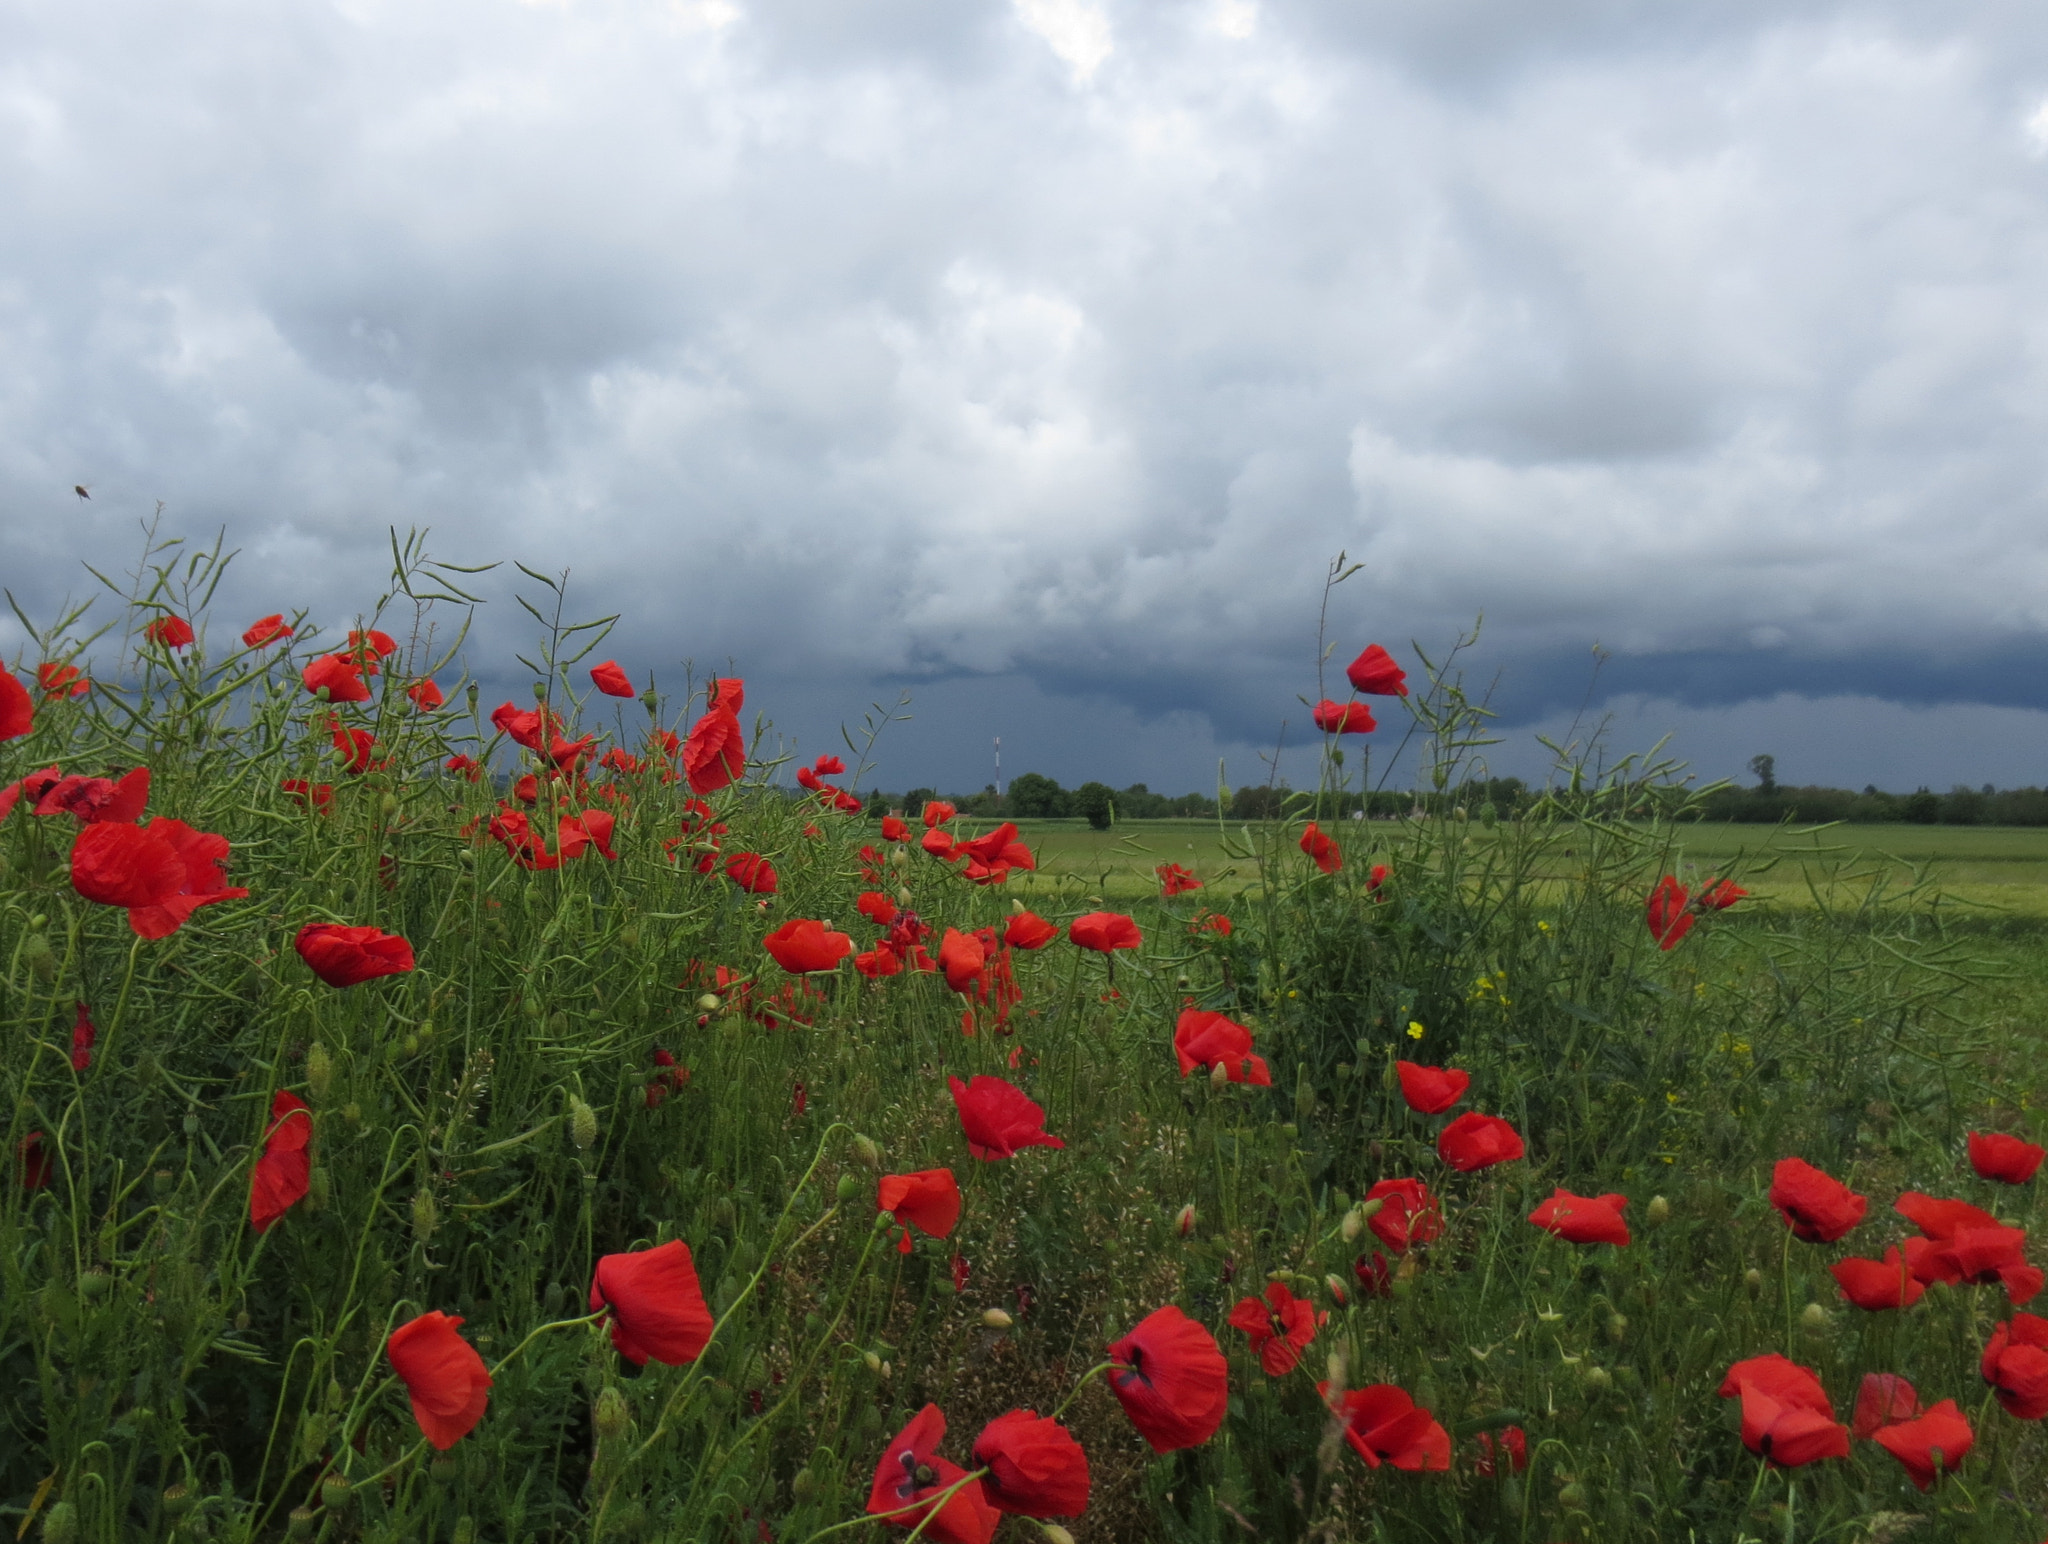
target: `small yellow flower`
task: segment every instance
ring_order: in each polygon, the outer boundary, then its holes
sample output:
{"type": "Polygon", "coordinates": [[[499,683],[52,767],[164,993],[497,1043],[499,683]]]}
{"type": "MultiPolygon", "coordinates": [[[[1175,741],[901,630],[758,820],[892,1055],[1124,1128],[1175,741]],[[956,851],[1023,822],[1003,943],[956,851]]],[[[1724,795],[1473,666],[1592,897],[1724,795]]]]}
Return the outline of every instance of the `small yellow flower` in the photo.
{"type": "Polygon", "coordinates": [[[1287,994],[1289,1000],[1298,999],[1299,994],[1297,989],[1290,989],[1287,994]]]}
{"type": "Polygon", "coordinates": [[[1668,1090],[1665,1095],[1667,1105],[1676,1106],[1679,1102],[1680,1096],[1676,1090],[1668,1090]]]}
{"type": "Polygon", "coordinates": [[[1539,931],[1546,934],[1552,931],[1551,924],[1546,921],[1539,920],[1537,926],[1539,931]]]}
{"type": "Polygon", "coordinates": [[[1407,1034],[1410,1039],[1419,1041],[1424,1037],[1425,1031],[1423,1024],[1417,1021],[1410,1021],[1407,1028],[1407,1034]]]}

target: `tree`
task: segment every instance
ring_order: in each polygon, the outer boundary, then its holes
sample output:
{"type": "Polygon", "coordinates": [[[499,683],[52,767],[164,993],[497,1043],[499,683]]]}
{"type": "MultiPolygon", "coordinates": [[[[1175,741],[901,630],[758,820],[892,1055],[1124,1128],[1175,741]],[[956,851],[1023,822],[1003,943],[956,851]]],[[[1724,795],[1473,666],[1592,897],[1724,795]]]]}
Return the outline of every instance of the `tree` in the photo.
{"type": "Polygon", "coordinates": [[[1284,797],[1290,790],[1283,784],[1277,787],[1266,785],[1248,785],[1235,790],[1230,803],[1230,817],[1235,820],[1246,822],[1280,818],[1284,797]]]}
{"type": "Polygon", "coordinates": [[[1907,797],[1901,802],[1900,813],[1904,821],[1921,824],[1935,824],[1939,818],[1941,811],[1941,800],[1924,786],[1907,797]]]}
{"type": "Polygon", "coordinates": [[[1092,829],[1106,830],[1113,824],[1115,791],[1107,785],[1097,781],[1089,781],[1075,790],[1072,797],[1072,804],[1076,813],[1085,817],[1092,829]]]}
{"type": "Polygon", "coordinates": [[[1068,796],[1055,779],[1028,771],[1012,780],[1005,796],[1009,813],[1019,818],[1052,818],[1068,813],[1068,796]]]}
{"type": "Polygon", "coordinates": [[[1775,771],[1775,757],[1769,754],[1760,754],[1751,758],[1748,764],[1748,770],[1758,779],[1758,792],[1768,795],[1776,792],[1775,771]]]}
{"type": "Polygon", "coordinates": [[[936,799],[936,790],[928,788],[913,788],[904,796],[904,810],[906,815],[914,819],[920,815],[926,803],[936,799]]]}

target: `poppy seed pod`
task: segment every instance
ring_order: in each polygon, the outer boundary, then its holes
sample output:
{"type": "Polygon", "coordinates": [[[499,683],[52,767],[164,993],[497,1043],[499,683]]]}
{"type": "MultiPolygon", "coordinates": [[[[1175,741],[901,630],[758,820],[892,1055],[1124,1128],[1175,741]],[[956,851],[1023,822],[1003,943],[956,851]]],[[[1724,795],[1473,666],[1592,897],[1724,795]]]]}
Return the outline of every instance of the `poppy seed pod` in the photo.
{"type": "Polygon", "coordinates": [[[289,1538],[298,1539],[310,1537],[320,1514],[311,1507],[300,1506],[293,1509],[288,1518],[287,1532],[289,1538]]]}
{"type": "Polygon", "coordinates": [[[836,1199],[842,1203],[851,1201],[860,1191],[860,1185],[850,1174],[840,1175],[835,1188],[836,1199]]]}

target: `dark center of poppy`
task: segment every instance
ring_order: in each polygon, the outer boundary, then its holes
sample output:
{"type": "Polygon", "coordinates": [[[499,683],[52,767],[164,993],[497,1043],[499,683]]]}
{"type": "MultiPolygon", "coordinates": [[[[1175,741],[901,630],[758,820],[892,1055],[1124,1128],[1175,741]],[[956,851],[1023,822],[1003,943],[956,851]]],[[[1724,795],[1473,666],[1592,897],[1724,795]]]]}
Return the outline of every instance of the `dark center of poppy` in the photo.
{"type": "Polygon", "coordinates": [[[900,1500],[909,1500],[923,1487],[919,1476],[931,1473],[924,1465],[920,1464],[914,1451],[907,1448],[898,1455],[904,1474],[904,1480],[894,1491],[900,1500]]]}

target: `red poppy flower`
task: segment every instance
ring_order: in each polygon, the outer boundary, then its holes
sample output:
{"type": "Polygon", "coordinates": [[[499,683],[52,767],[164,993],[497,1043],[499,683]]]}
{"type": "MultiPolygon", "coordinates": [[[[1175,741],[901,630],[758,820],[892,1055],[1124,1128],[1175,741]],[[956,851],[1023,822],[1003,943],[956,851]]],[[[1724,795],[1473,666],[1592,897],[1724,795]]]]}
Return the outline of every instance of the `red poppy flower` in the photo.
{"type": "Polygon", "coordinates": [[[325,814],[332,809],[333,789],[331,784],[312,784],[304,779],[293,778],[283,780],[280,784],[280,790],[301,808],[311,807],[325,814]]]}
{"type": "Polygon", "coordinates": [[[1038,1146],[1062,1149],[1064,1141],[1043,1131],[1044,1109],[1011,1083],[993,1076],[977,1075],[965,1084],[956,1076],[950,1076],[948,1082],[972,1156],[985,1160],[1007,1159],[1023,1148],[1038,1146]]]}
{"type": "Polygon", "coordinates": [[[1747,890],[1728,880],[1710,881],[1701,888],[1695,897],[1694,903],[1699,909],[1721,911],[1727,909],[1750,894],[1747,890]]]}
{"type": "Polygon", "coordinates": [[[678,1239],[651,1248],[601,1256],[588,1295],[589,1312],[608,1310],[611,1341],[621,1355],[640,1367],[651,1359],[672,1367],[694,1362],[711,1339],[713,1325],[688,1246],[678,1239]]]}
{"type": "Polygon", "coordinates": [[[870,979],[877,979],[900,974],[903,968],[902,960],[895,950],[885,942],[877,944],[874,949],[857,953],[854,957],[855,970],[870,979]]]}
{"type": "Polygon", "coordinates": [[[22,1190],[34,1190],[44,1188],[49,1182],[53,1165],[51,1156],[46,1147],[43,1133],[39,1130],[28,1133],[17,1145],[16,1158],[18,1176],[22,1190]]]}
{"type": "Polygon", "coordinates": [[[1912,1419],[1920,1413],[1917,1392],[1909,1381],[1895,1373],[1866,1373],[1860,1383],[1852,1421],[1852,1434],[1856,1439],[1869,1440],[1882,1427],[1912,1419]]]}
{"type": "MultiPolygon", "coordinates": [[[[607,861],[618,861],[618,854],[611,844],[617,820],[611,812],[597,809],[586,809],[575,815],[564,815],[558,820],[557,849],[560,857],[565,860],[580,856],[587,846],[594,846],[607,861]]],[[[769,876],[772,888],[773,873],[771,869],[769,876]]]]}
{"type": "Polygon", "coordinates": [[[975,884],[1004,883],[1013,867],[1030,871],[1035,868],[1035,858],[1027,845],[1017,839],[1018,832],[1015,824],[1006,822],[983,836],[956,844],[950,855],[950,861],[965,861],[964,875],[975,884]]]}
{"type": "Polygon", "coordinates": [[[513,797],[530,806],[538,803],[540,788],[538,778],[533,774],[525,774],[516,780],[512,787],[513,797]]]}
{"type": "Polygon", "coordinates": [[[332,742],[338,755],[342,757],[343,770],[353,774],[362,774],[379,765],[372,757],[379,742],[369,730],[345,726],[337,722],[330,725],[332,742]]]}
{"type": "Polygon", "coordinates": [[[1916,1191],[1908,1191],[1901,1194],[1894,1203],[1894,1210],[1914,1224],[1926,1239],[1949,1241],[1961,1228],[1990,1228],[1998,1226],[1997,1219],[1990,1213],[1959,1199],[1938,1199],[1916,1191]]]}
{"type": "Polygon", "coordinates": [[[1742,1406],[1742,1435],[1745,1446],[1778,1467],[1796,1467],[1825,1458],[1848,1456],[1850,1429],[1834,1420],[1832,1407],[1816,1373],[1776,1353],[1737,1362],[1730,1369],[1718,1391],[1722,1398],[1740,1398],[1742,1406]]]}
{"type": "Polygon", "coordinates": [[[856,910],[876,925],[885,927],[895,920],[899,910],[896,903],[882,892],[869,890],[862,893],[857,899],[856,910]]]}
{"type": "Polygon", "coordinates": [[[437,710],[445,704],[445,696],[435,681],[429,678],[415,682],[406,692],[407,697],[419,711],[425,712],[437,710]]]}
{"type": "Polygon", "coordinates": [[[1458,1102],[1469,1088],[1470,1075],[1460,1069],[1433,1067],[1398,1059],[1397,1071],[1404,1100],[1412,1109],[1425,1114],[1442,1113],[1458,1102]]]}
{"type": "Polygon", "coordinates": [[[783,969],[795,975],[829,971],[853,952],[853,941],[848,935],[828,930],[822,922],[810,919],[792,919],[769,934],[763,941],[765,948],[783,969]]]}
{"type": "Polygon", "coordinates": [[[1316,822],[1310,821],[1305,828],[1299,842],[1301,850],[1312,859],[1322,873],[1331,874],[1341,870],[1343,866],[1343,858],[1338,843],[1321,831],[1316,822]]]}
{"type": "Polygon", "coordinates": [[[144,636],[149,641],[173,649],[180,649],[192,643],[196,636],[188,621],[173,614],[167,614],[151,621],[144,629],[144,636]]]}
{"type": "Polygon", "coordinates": [[[1668,951],[1674,948],[1691,929],[1695,919],[1688,907],[1688,892],[1673,876],[1665,875],[1654,888],[1646,901],[1646,925],[1662,951],[1668,951]]]}
{"type": "Polygon", "coordinates": [[[301,676],[305,689],[316,696],[325,688],[328,702],[345,703],[368,701],[371,695],[359,662],[338,654],[317,656],[302,669],[301,676]]]}
{"type": "Polygon", "coordinates": [[[2028,1313],[2016,1313],[2010,1322],[1995,1326],[1980,1360],[1980,1375],[1991,1385],[2001,1406],[2016,1419],[2039,1420],[2048,1415],[2048,1319],[2028,1313]]]}
{"type": "Polygon", "coordinates": [[[1033,951],[1044,947],[1059,936],[1058,927],[1028,911],[1012,914],[1005,926],[1003,940],[1009,947],[1033,951]]]}
{"type": "Polygon", "coordinates": [[[1822,1171],[1793,1156],[1777,1161],[1767,1199],[1783,1216],[1797,1238],[1810,1242],[1836,1242],[1863,1220],[1869,1201],[1822,1171]]]}
{"type": "Polygon", "coordinates": [[[1378,900],[1385,900],[1385,896],[1379,893],[1391,873],[1389,867],[1384,864],[1375,864],[1369,869],[1366,888],[1368,893],[1375,895],[1378,900]]]}
{"type": "Polygon", "coordinates": [[[1370,1228],[1386,1247],[1398,1255],[1404,1253],[1413,1245],[1426,1244],[1441,1236],[1445,1226],[1440,1202],[1424,1183],[1414,1177],[1379,1180],[1368,1191],[1365,1202],[1380,1201],[1382,1205],[1367,1221],[1370,1228]]]}
{"type": "Polygon", "coordinates": [[[255,621],[241,636],[241,642],[248,648],[259,648],[289,638],[293,635],[293,628],[284,621],[282,614],[270,614],[255,621]]]}
{"type": "Polygon", "coordinates": [[[942,829],[935,828],[926,832],[920,841],[921,848],[928,853],[945,861],[954,861],[955,839],[950,833],[942,829]]]}
{"type": "Polygon", "coordinates": [[[33,728],[33,703],[28,691],[10,671],[0,668],[0,741],[26,736],[33,728]]]}
{"type": "Polygon", "coordinates": [[[1947,1241],[1908,1239],[1903,1249],[1908,1269],[1920,1281],[2003,1285],[2012,1304],[2021,1305],[2038,1295],[2048,1277],[2041,1269],[2027,1264],[2024,1255],[2026,1235],[2022,1229],[1995,1227],[1959,1227],[1947,1241]]]}
{"type": "MultiPolygon", "coordinates": [[[[1451,1446],[1449,1434],[1426,1409],[1416,1404],[1407,1392],[1392,1384],[1378,1384],[1346,1392],[1332,1411],[1341,1419],[1346,1440],[1371,1469],[1386,1464],[1407,1471],[1445,1471],[1450,1466],[1451,1446]]],[[[1318,1384],[1318,1392],[1328,1398],[1328,1384],[1318,1384]]]]}
{"type": "Polygon", "coordinates": [[[416,1422],[432,1446],[445,1452],[477,1425],[486,1411],[492,1381],[479,1354],[457,1331],[464,1319],[435,1310],[421,1315],[396,1329],[385,1344],[388,1360],[407,1388],[416,1422]]]}
{"type": "Polygon", "coordinates": [[[1355,690],[1368,695],[1387,695],[1405,697],[1409,694],[1404,671],[1381,645],[1375,644],[1368,646],[1346,669],[1346,676],[1355,690]]]}
{"type": "Polygon", "coordinates": [[[958,814],[955,806],[950,803],[935,800],[926,802],[922,814],[922,822],[928,828],[936,828],[952,820],[958,814]]]}
{"type": "Polygon", "coordinates": [[[1975,1442],[1972,1429],[1953,1399],[1944,1399],[1916,1419],[1879,1429],[1872,1438],[1899,1460],[1918,1489],[1928,1490],[1943,1474],[1955,1472],[1975,1442]]]}
{"type": "Polygon", "coordinates": [[[1203,884],[1195,874],[1177,862],[1157,866],[1155,872],[1160,882],[1162,897],[1169,898],[1194,890],[1203,888],[1203,884]]]}
{"type": "Polygon", "coordinates": [[[553,727],[552,723],[544,724],[542,713],[537,710],[523,710],[508,700],[492,711],[491,722],[496,728],[522,747],[538,752],[542,747],[544,732],[553,727]]]}
{"type": "Polygon", "coordinates": [[[739,852],[728,857],[724,865],[727,876],[744,890],[753,894],[772,895],[778,893],[779,883],[777,872],[770,861],[757,853],[739,852]]]}
{"type": "Polygon", "coordinates": [[[306,1104],[288,1091],[280,1089],[273,1096],[270,1122],[265,1131],[261,1152],[252,1170],[249,1209],[252,1229],[260,1235],[282,1218],[309,1191],[312,1120],[306,1104]]]}
{"type": "Polygon", "coordinates": [[[613,660],[607,660],[591,668],[589,677],[603,695],[620,698],[630,698],[636,695],[634,688],[622,668],[613,660]]]}
{"type": "Polygon", "coordinates": [[[1437,1150],[1443,1161],[1460,1172],[1470,1172],[1523,1157],[1525,1150],[1523,1141],[1508,1122],[1497,1117],[1469,1111],[1447,1124],[1439,1134],[1437,1150]]]}
{"type": "Polygon", "coordinates": [[[472,783],[480,781],[483,769],[481,762],[466,755],[457,754],[450,757],[445,764],[445,769],[451,773],[463,776],[472,783]]]}
{"type": "Polygon", "coordinates": [[[377,673],[378,661],[395,653],[398,646],[394,638],[387,633],[377,629],[351,630],[348,636],[349,652],[366,661],[366,666],[371,674],[377,673]]]}
{"type": "Polygon", "coordinates": [[[683,748],[684,770],[693,793],[701,795],[724,788],[744,775],[746,750],[745,737],[736,712],[719,706],[706,712],[691,728],[683,748]]]}
{"type": "Polygon", "coordinates": [[[936,1405],[928,1404],[892,1439],[878,1463],[865,1511],[903,1529],[923,1528],[919,1536],[948,1544],[989,1544],[1002,1515],[987,1501],[980,1479],[969,1480],[940,1503],[935,1500],[964,1479],[967,1472],[935,1452],[946,1431],[945,1417],[936,1405]]]}
{"type": "Polygon", "coordinates": [[[1500,1432],[1497,1445],[1491,1433],[1481,1432],[1476,1436],[1480,1451],[1474,1462],[1475,1472],[1483,1477],[1492,1477],[1496,1472],[1495,1452],[1497,1447],[1512,1472],[1519,1473],[1526,1470],[1529,1463],[1526,1434],[1522,1426],[1507,1426],[1500,1432]]]}
{"type": "Polygon", "coordinates": [[[38,686],[47,702],[66,696],[77,697],[89,692],[91,683],[77,666],[66,663],[47,662],[38,665],[36,674],[38,686]]]}
{"type": "Polygon", "coordinates": [[[1263,1370],[1270,1376],[1283,1376],[1299,1364],[1302,1350],[1314,1341],[1318,1320],[1313,1300],[1295,1296],[1283,1282],[1272,1281],[1262,1297],[1245,1297],[1235,1305],[1227,1322],[1246,1333],[1263,1370]]]}
{"type": "Polygon", "coordinates": [[[958,993],[971,990],[986,964],[986,955],[981,941],[972,934],[964,934],[949,926],[945,931],[938,955],[939,964],[949,988],[958,993]]]}
{"type": "Polygon", "coordinates": [[[1608,1194],[1593,1198],[1579,1196],[1562,1188],[1556,1188],[1551,1197],[1529,1214],[1529,1222],[1573,1244],[1608,1243],[1623,1247],[1631,1242],[1630,1232],[1621,1214],[1628,1201],[1624,1195],[1608,1194]]]}
{"type": "Polygon", "coordinates": [[[1253,1032],[1219,1012],[1187,1008],[1181,1012],[1176,1023],[1174,1047],[1183,1078],[1199,1067],[1211,1070],[1221,1064],[1229,1081],[1271,1087],[1270,1069],[1264,1059],[1252,1053],[1253,1032]]]}
{"type": "Polygon", "coordinates": [[[942,1168],[897,1175],[886,1175],[878,1183],[877,1210],[891,1214],[905,1229],[898,1242],[899,1252],[910,1253],[911,1245],[909,1230],[911,1224],[932,1237],[947,1237],[957,1223],[962,1209],[961,1193],[950,1169],[942,1168]]]}
{"type": "Polygon", "coordinates": [[[44,797],[64,780],[57,765],[32,773],[0,789],[0,820],[4,820],[11,812],[18,801],[25,797],[29,802],[31,813],[35,812],[44,797]]]}
{"type": "Polygon", "coordinates": [[[1315,705],[1312,715],[1315,726],[1323,732],[1330,734],[1360,734],[1373,732],[1378,727],[1367,705],[1356,701],[1342,704],[1324,698],[1315,705]]]}
{"type": "Polygon", "coordinates": [[[300,929],[294,940],[295,949],[319,978],[332,987],[345,988],[384,976],[413,971],[414,953],[408,941],[400,936],[386,934],[373,927],[310,922],[300,929]]]}
{"type": "Polygon", "coordinates": [[[1968,1133],[1968,1154],[1971,1165],[1981,1177],[2013,1185],[2022,1184],[2031,1179],[2048,1153],[2047,1148],[2004,1133],[1973,1132],[1968,1133]]]}
{"type": "Polygon", "coordinates": [[[92,1050],[96,1042],[97,1031],[85,1003],[77,1002],[72,1038],[70,1061],[73,1071],[81,1073],[89,1069],[92,1050]]]}
{"type": "Polygon", "coordinates": [[[128,907],[154,906],[176,893],[185,880],[183,860],[166,834],[135,825],[115,823],[96,823],[85,827],[75,839],[71,857],[71,876],[74,889],[85,898],[100,904],[128,907]]]}
{"type": "Polygon", "coordinates": [[[1226,915],[1203,912],[1199,914],[1189,926],[1188,931],[1192,934],[1207,931],[1223,937],[1231,936],[1234,930],[1232,920],[1226,915]]]}
{"type": "Polygon", "coordinates": [[[31,811],[40,818],[69,813],[84,824],[121,822],[131,824],[139,822],[149,798],[151,775],[147,767],[136,767],[117,781],[74,775],[58,777],[42,786],[31,811]]]}
{"type": "Polygon", "coordinates": [[[990,1470],[982,1482],[987,1501],[998,1510],[1033,1517],[1078,1517],[1085,1511],[1090,1491],[1090,1472],[1083,1448],[1057,1420],[1037,1416],[1033,1410],[1019,1408],[997,1418],[984,1428],[971,1450],[975,1466],[990,1470]]]}
{"type": "Polygon", "coordinates": [[[911,833],[909,827],[897,816],[891,814],[883,816],[881,823],[881,833],[884,840],[899,843],[909,841],[911,833]]]}
{"type": "Polygon", "coordinates": [[[1142,933],[1132,918],[1127,915],[1109,912],[1094,912],[1076,918],[1069,924],[1068,937],[1075,944],[1107,955],[1117,950],[1137,949],[1142,941],[1142,933]]]}
{"type": "Polygon", "coordinates": [[[1897,1246],[1890,1246],[1880,1261],[1857,1257],[1848,1257],[1830,1266],[1829,1270],[1838,1283],[1843,1298],[1861,1309],[1877,1311],[1909,1307],[1924,1294],[1926,1286],[1912,1276],[1897,1246]]]}
{"type": "Polygon", "coordinates": [[[1354,1262],[1353,1273],[1362,1292],[1371,1297],[1386,1298],[1392,1295],[1393,1268],[1384,1253],[1375,1250],[1369,1262],[1363,1253],[1354,1262]]]}
{"type": "Polygon", "coordinates": [[[1228,1404],[1228,1366],[1211,1332],[1170,1304],[1153,1312],[1107,1349],[1114,1364],[1108,1375],[1109,1386],[1135,1427],[1157,1454],[1188,1448],[1205,1443],[1222,1424],[1228,1404]]]}

